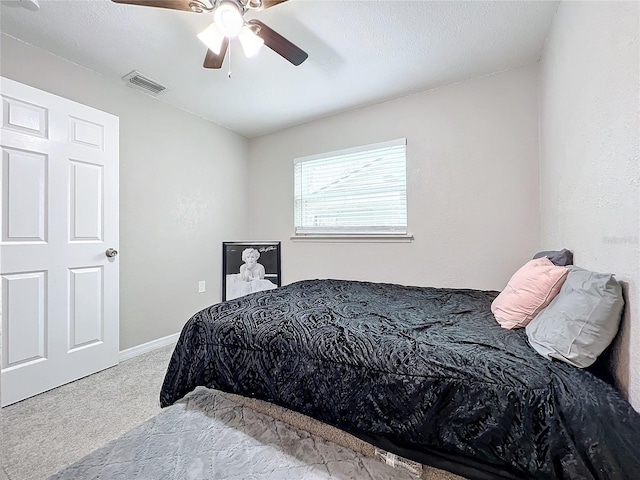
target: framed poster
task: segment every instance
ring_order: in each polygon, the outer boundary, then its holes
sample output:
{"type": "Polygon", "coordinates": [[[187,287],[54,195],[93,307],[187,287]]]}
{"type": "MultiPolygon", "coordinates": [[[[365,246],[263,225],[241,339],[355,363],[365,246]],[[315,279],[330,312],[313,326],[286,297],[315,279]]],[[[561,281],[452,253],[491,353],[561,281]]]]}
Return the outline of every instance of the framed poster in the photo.
{"type": "Polygon", "coordinates": [[[222,301],[229,300],[255,292],[273,289],[281,286],[280,242],[223,242],[223,266],[222,289],[222,301]]]}

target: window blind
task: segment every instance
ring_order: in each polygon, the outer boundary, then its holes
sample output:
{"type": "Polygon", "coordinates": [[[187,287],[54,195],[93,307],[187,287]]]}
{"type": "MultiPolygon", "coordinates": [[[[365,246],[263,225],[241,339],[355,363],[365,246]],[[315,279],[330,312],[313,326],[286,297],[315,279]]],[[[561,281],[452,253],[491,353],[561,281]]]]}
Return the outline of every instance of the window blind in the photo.
{"type": "Polygon", "coordinates": [[[294,159],[295,197],[295,235],[362,234],[407,234],[406,171],[406,138],[392,141],[294,159]]]}

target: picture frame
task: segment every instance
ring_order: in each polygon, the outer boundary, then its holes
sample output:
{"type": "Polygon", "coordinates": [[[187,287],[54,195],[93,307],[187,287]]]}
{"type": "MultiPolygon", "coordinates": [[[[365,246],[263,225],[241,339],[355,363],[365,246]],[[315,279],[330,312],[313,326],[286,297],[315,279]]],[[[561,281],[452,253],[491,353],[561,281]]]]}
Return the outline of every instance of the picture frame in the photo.
{"type": "Polygon", "coordinates": [[[276,241],[272,242],[222,242],[222,263],[222,301],[232,300],[248,294],[277,288],[281,286],[281,262],[280,258],[281,242],[276,241]]]}

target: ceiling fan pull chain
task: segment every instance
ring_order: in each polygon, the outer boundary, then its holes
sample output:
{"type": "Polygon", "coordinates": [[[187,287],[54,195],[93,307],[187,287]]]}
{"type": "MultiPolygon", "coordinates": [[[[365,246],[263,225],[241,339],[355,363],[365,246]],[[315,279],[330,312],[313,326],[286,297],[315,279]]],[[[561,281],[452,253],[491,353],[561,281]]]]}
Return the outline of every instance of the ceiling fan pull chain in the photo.
{"type": "Polygon", "coordinates": [[[228,64],[228,77],[230,80],[232,76],[231,69],[231,64],[232,52],[231,43],[232,45],[231,39],[229,39],[228,52],[229,53],[228,58],[229,59],[228,64]]]}

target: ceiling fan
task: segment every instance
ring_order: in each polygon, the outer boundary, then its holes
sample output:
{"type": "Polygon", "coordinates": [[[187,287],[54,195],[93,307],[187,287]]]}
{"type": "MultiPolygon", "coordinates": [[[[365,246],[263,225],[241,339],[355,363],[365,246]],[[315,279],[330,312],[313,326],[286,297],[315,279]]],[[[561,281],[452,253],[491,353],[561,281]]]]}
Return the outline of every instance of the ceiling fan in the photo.
{"type": "Polygon", "coordinates": [[[244,20],[244,14],[251,10],[258,11],[283,3],[288,0],[112,0],[114,3],[156,7],[200,13],[213,13],[214,22],[197,36],[208,48],[203,66],[206,68],[217,69],[221,68],[231,38],[238,37],[247,58],[255,55],[263,44],[297,67],[309,57],[307,53],[257,19],[244,20]]]}

